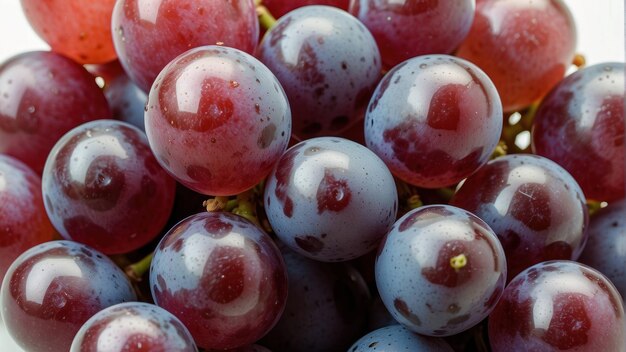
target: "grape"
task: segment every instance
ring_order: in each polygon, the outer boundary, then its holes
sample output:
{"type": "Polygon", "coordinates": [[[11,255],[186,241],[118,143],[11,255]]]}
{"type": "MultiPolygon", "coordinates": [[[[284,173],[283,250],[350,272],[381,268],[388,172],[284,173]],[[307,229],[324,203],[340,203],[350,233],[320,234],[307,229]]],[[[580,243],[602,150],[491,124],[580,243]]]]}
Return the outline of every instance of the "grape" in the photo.
{"type": "Polygon", "coordinates": [[[497,91],[489,79],[478,67],[464,60],[445,55],[432,55],[413,58],[396,66],[385,76],[376,89],[369,105],[365,121],[365,139],[368,147],[383,159],[393,174],[408,183],[425,188],[435,188],[452,185],[460,181],[486,162],[499,141],[502,128],[502,111],[497,91]]]}
{"type": "Polygon", "coordinates": [[[134,301],[136,297],[130,283],[122,271],[110,260],[100,253],[84,245],[69,241],[53,241],[36,246],[23,253],[13,263],[7,272],[2,285],[1,295],[3,319],[8,332],[21,347],[29,351],[67,352],[77,331],[93,315],[104,308],[121,302],[134,301]]]}
{"type": "Polygon", "coordinates": [[[207,46],[190,50],[173,61],[162,71],[150,92],[145,117],[146,130],[150,145],[160,164],[182,184],[198,192],[213,195],[233,195],[251,188],[267,175],[287,146],[291,130],[291,116],[288,101],[276,77],[261,63],[250,55],[236,49],[217,46],[207,46]]]}
{"type": "Polygon", "coordinates": [[[158,164],[151,152],[145,135],[135,127],[123,122],[111,120],[98,120],[76,127],[61,138],[50,153],[42,178],[42,186],[46,210],[53,224],[63,237],[87,244],[107,254],[125,253],[141,247],[157,236],[165,224],[170,213],[174,199],[175,183],[158,164]]]}
{"type": "Polygon", "coordinates": [[[101,118],[110,118],[111,114],[105,97],[91,75],[80,65],[61,55],[50,52],[28,52],[11,58],[0,66],[0,153],[5,153],[23,161],[37,173],[41,174],[48,154],[58,139],[69,130],[85,122],[101,118]]]}
{"type": "Polygon", "coordinates": [[[110,31],[111,15],[116,0],[83,1],[79,0],[21,0],[22,7],[29,22],[38,35],[50,45],[52,50],[70,58],[78,63],[104,63],[115,59],[116,55],[110,31]]]}
{"type": "Polygon", "coordinates": [[[626,153],[624,143],[624,102],[625,96],[624,63],[603,63],[579,70],[566,78],[556,86],[542,102],[535,116],[532,128],[532,146],[534,153],[550,158],[568,170],[581,186],[586,197],[600,201],[614,201],[625,197],[625,165],[626,153]]]}
{"type": "Polygon", "coordinates": [[[118,0],[113,12],[111,28],[115,47],[121,63],[132,80],[147,93],[161,70],[172,60],[187,50],[204,45],[221,44],[251,53],[255,50],[259,35],[259,26],[253,0],[220,1],[210,0],[161,0],[157,1],[125,0],[118,0]]]}
{"type": "Polygon", "coordinates": [[[574,56],[576,41],[576,27],[570,12],[562,0],[485,0],[477,2],[475,17],[470,32],[457,51],[458,56],[474,63],[487,73],[496,86],[501,98],[504,111],[514,111],[525,107],[541,98],[557,83],[562,79],[574,56]]]}
{"type": "Polygon", "coordinates": [[[380,49],[384,66],[390,68],[406,60],[416,56],[427,54],[450,54],[463,40],[469,32],[474,16],[475,0],[437,1],[409,0],[379,0],[375,1],[367,0],[355,0],[351,2],[350,13],[357,17],[372,32],[380,49]]]}
{"type": "Polygon", "coordinates": [[[557,164],[543,157],[531,155],[508,155],[491,161],[465,180],[449,204],[466,209],[481,218],[494,230],[503,246],[507,259],[507,274],[510,280],[525,269],[539,262],[555,259],[578,259],[587,239],[588,211],[582,191],[571,175],[557,164]]]}
{"type": "Polygon", "coordinates": [[[375,41],[365,26],[346,12],[333,7],[323,6],[307,6],[295,10],[284,16],[267,32],[259,46],[258,57],[277,77],[286,91],[292,109],[294,134],[299,138],[305,139],[322,135],[336,135],[362,119],[366,105],[379,79],[381,66],[380,54],[375,41]]]}
{"type": "Polygon", "coordinates": [[[626,273],[625,269],[626,257],[626,199],[609,204],[606,208],[602,209],[591,218],[590,226],[588,231],[589,235],[589,239],[581,256],[580,261],[596,269],[606,275],[616,287],[622,298],[626,298],[626,273]]]}
{"type": "Polygon", "coordinates": [[[243,347],[232,349],[225,350],[221,350],[219,351],[226,352],[271,352],[270,350],[262,346],[254,344],[255,345],[250,345],[243,347]]]}
{"type": "Polygon", "coordinates": [[[54,229],[45,213],[43,198],[41,192],[41,178],[25,164],[14,158],[0,154],[0,201],[2,211],[0,213],[0,280],[2,279],[12,262],[24,251],[38,244],[52,240],[55,233],[54,229]]]}
{"type": "Polygon", "coordinates": [[[281,250],[288,272],[289,294],[285,311],[277,324],[261,342],[274,351],[289,351],[293,352],[344,351],[361,333],[366,321],[366,312],[370,297],[368,287],[359,273],[351,265],[321,263],[301,256],[281,245],[281,250]]]}
{"type": "Polygon", "coordinates": [[[207,349],[224,349],[241,347],[254,342],[260,338],[274,326],[284,309],[287,295],[287,279],[285,266],[279,251],[269,236],[253,224],[238,216],[227,213],[205,213],[191,216],[178,224],[167,233],[156,249],[150,271],[150,280],[152,295],[157,305],[169,311],[180,319],[190,331],[199,347],[207,349]]]}
{"type": "Polygon", "coordinates": [[[115,305],[102,310],[89,319],[80,329],[74,338],[71,348],[71,352],[126,352],[134,351],[171,352],[194,352],[198,351],[193,339],[189,332],[182,323],[175,316],[163,309],[154,305],[140,302],[129,302],[115,305]]]}
{"type": "Polygon", "coordinates": [[[366,352],[370,351],[389,352],[412,351],[445,352],[452,352],[453,350],[446,342],[439,338],[428,337],[415,334],[404,327],[400,325],[391,325],[374,331],[364,336],[353,344],[348,351],[351,352],[366,352]]]}
{"type": "Polygon", "coordinates": [[[495,306],[504,288],[506,277],[506,261],[502,247],[496,236],[486,223],[467,211],[447,205],[434,205],[417,208],[400,218],[380,244],[376,265],[376,283],[384,304],[395,319],[412,331],[429,336],[448,336],[467,330],[485,318],[495,306]]]}
{"type": "Polygon", "coordinates": [[[313,259],[330,262],[350,260],[365,254],[376,247],[395,220],[397,211],[397,193],[392,175],[379,158],[365,147],[350,141],[336,137],[318,137],[304,141],[289,149],[282,157],[266,181],[265,197],[265,208],[270,223],[277,236],[290,248],[300,254],[313,259]]]}
{"type": "Polygon", "coordinates": [[[554,351],[558,350],[585,351],[624,351],[626,344],[626,333],[624,329],[624,307],[621,299],[611,282],[595,270],[575,262],[565,261],[549,261],[535,265],[516,276],[507,287],[500,301],[489,318],[489,338],[493,352],[506,351],[554,351]]]}
{"type": "Polygon", "coordinates": [[[350,0],[263,0],[262,4],[268,8],[271,13],[274,17],[278,18],[283,16],[289,12],[297,8],[310,5],[324,5],[337,7],[347,11],[350,0]]]}

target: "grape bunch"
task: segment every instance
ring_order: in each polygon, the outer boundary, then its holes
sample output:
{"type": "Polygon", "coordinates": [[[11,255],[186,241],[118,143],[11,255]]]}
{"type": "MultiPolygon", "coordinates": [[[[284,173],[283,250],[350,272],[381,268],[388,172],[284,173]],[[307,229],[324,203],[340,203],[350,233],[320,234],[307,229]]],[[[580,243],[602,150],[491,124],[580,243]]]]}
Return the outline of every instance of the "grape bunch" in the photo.
{"type": "Polygon", "coordinates": [[[20,0],[25,17],[51,50],[20,53],[0,64],[0,306],[4,328],[20,351],[46,352],[199,351],[360,351],[626,351],[624,296],[626,292],[625,94],[623,61],[588,64],[577,52],[577,28],[565,0],[170,0],[44,1],[20,0]]]}

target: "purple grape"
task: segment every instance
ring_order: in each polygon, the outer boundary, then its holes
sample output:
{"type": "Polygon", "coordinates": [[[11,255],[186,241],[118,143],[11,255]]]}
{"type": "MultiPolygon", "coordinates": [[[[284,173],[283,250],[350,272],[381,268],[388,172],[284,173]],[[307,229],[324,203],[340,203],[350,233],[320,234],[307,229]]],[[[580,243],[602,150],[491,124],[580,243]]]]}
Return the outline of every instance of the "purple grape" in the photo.
{"type": "Polygon", "coordinates": [[[355,0],[351,2],[350,13],[359,18],[372,33],[381,51],[382,59],[386,67],[390,68],[406,60],[416,56],[427,54],[450,54],[463,40],[469,32],[474,16],[475,0],[437,1],[409,0],[400,1],[394,0],[355,0]]]}
{"type": "Polygon", "coordinates": [[[379,79],[381,66],[380,56],[375,40],[364,25],[351,15],[340,9],[328,6],[306,6],[297,9],[280,18],[276,25],[267,32],[259,46],[258,53],[259,59],[273,71],[284,88],[289,99],[293,114],[293,134],[299,138],[305,139],[322,135],[337,135],[362,119],[368,101],[379,79]]]}
{"type": "Polygon", "coordinates": [[[348,264],[340,263],[322,263],[299,255],[282,245],[281,250],[288,272],[289,294],[284,313],[278,323],[265,337],[261,342],[272,350],[297,352],[338,351],[345,350],[355,339],[359,337],[366,322],[366,312],[370,297],[369,289],[358,271],[348,264]]]}
{"type": "Polygon", "coordinates": [[[510,280],[525,269],[537,263],[548,260],[565,259],[575,260],[580,256],[587,239],[588,211],[582,191],[570,174],[557,164],[543,157],[531,155],[508,155],[491,161],[466,179],[449,204],[468,210],[482,219],[494,230],[503,246],[507,259],[507,274],[510,280]]]}
{"type": "Polygon", "coordinates": [[[382,300],[389,311],[396,320],[414,332],[434,336],[448,336],[467,330],[481,321],[491,312],[503,291],[506,279],[506,262],[504,252],[496,236],[486,223],[467,211],[447,205],[435,205],[414,209],[398,220],[380,245],[376,265],[376,283],[382,300]]]}
{"type": "Polygon", "coordinates": [[[101,310],[118,303],[137,300],[130,283],[124,273],[109,259],[99,252],[79,243],[68,241],[53,241],[36,246],[23,253],[9,268],[3,282],[1,292],[2,314],[6,328],[14,340],[23,348],[29,351],[67,352],[77,331],[89,318],[101,310]]]}
{"type": "Polygon", "coordinates": [[[103,309],[88,320],[80,329],[74,338],[71,348],[71,352],[129,352],[133,351],[168,352],[197,352],[198,350],[190,333],[180,320],[167,311],[155,305],[139,302],[129,302],[119,304],[103,309]]]}
{"type": "Polygon", "coordinates": [[[169,64],[160,74],[150,92],[145,117],[145,126],[150,145],[160,164],[181,183],[197,192],[210,195],[231,195],[240,193],[259,183],[270,171],[287,147],[291,131],[291,116],[288,101],[276,77],[260,62],[253,57],[236,49],[218,46],[206,46],[187,51],[169,64]]]}
{"type": "Polygon", "coordinates": [[[397,193],[393,177],[382,161],[373,153],[362,145],[337,137],[319,137],[304,141],[292,147],[283,155],[275,168],[267,179],[265,193],[265,209],[274,232],[291,249],[309,258],[330,262],[351,260],[373,250],[395,221],[397,209],[397,193]]]}
{"type": "Polygon", "coordinates": [[[394,175],[411,184],[426,188],[435,188],[452,185],[460,181],[486,162],[499,141],[502,128],[502,110],[498,93],[488,77],[476,65],[464,60],[444,55],[432,55],[413,58],[394,67],[383,79],[375,91],[368,108],[365,123],[365,139],[368,147],[383,159],[394,175]]]}
{"type": "Polygon", "coordinates": [[[294,10],[297,8],[310,5],[321,5],[334,6],[346,10],[348,9],[349,0],[263,0],[262,4],[267,7],[274,17],[279,18],[283,16],[289,12],[294,10]]]}
{"type": "Polygon", "coordinates": [[[24,162],[36,172],[41,175],[48,154],[58,139],[71,129],[83,123],[97,119],[111,118],[111,113],[105,97],[91,75],[82,66],[63,56],[52,52],[29,52],[15,56],[0,65],[0,153],[8,154],[24,162]]]}
{"type": "Polygon", "coordinates": [[[287,295],[287,279],[285,266],[279,251],[269,236],[256,226],[241,217],[228,213],[205,213],[191,216],[178,224],[167,233],[156,249],[151,266],[150,279],[152,294],[156,304],[178,317],[190,331],[199,347],[207,349],[225,349],[241,347],[253,343],[264,335],[275,325],[284,309],[287,295]]]}
{"type": "Polygon", "coordinates": [[[489,339],[493,352],[518,351],[576,351],[585,352],[608,351],[624,352],[626,347],[626,337],[623,302],[615,288],[610,281],[596,270],[575,262],[567,261],[547,261],[531,267],[516,276],[507,287],[501,299],[489,318],[489,339]]]}
{"type": "Polygon", "coordinates": [[[107,254],[127,253],[146,244],[159,234],[166,222],[171,211],[174,199],[175,182],[158,164],[150,149],[145,134],[135,127],[123,122],[112,120],[98,120],[78,126],[61,138],[50,153],[42,179],[42,186],[46,210],[54,226],[64,238],[87,244],[107,254]]]}
{"type": "Polygon", "coordinates": [[[588,234],[588,241],[583,251],[579,261],[588,265],[596,269],[608,277],[616,287],[623,300],[626,296],[626,200],[622,200],[616,202],[610,203],[606,208],[602,209],[591,218],[588,234]]]}
{"type": "Polygon", "coordinates": [[[532,146],[534,153],[544,156],[554,161],[570,172],[580,185],[587,198],[600,201],[613,201],[625,198],[626,181],[625,174],[626,167],[625,126],[625,85],[624,62],[599,64],[579,70],[562,80],[543,100],[536,113],[532,128],[532,146]]]}
{"type": "Polygon", "coordinates": [[[412,332],[405,327],[400,325],[391,325],[379,329],[369,333],[358,340],[349,348],[348,352],[389,352],[412,351],[445,352],[453,352],[453,349],[443,340],[439,338],[429,337],[419,335],[412,332]]]}

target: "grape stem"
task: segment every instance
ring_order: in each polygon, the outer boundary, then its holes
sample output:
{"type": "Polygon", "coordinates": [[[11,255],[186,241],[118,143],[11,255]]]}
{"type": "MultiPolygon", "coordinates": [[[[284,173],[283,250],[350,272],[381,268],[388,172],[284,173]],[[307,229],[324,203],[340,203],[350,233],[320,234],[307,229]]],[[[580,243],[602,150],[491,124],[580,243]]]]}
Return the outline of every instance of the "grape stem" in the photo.
{"type": "Polygon", "coordinates": [[[259,19],[259,23],[263,29],[268,30],[272,28],[276,23],[276,19],[264,5],[262,5],[260,0],[255,1],[256,7],[256,11],[259,19]]]}
{"type": "Polygon", "coordinates": [[[149,271],[151,264],[153,258],[154,252],[152,252],[138,262],[128,265],[124,270],[126,274],[132,281],[136,282],[140,282],[145,273],[149,271]]]}

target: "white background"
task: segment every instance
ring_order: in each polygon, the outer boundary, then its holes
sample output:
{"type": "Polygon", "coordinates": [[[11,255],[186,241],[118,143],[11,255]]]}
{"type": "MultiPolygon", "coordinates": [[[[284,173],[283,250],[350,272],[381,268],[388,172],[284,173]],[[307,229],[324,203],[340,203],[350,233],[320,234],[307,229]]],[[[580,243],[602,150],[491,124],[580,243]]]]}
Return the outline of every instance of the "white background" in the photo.
{"type": "MultiPolygon", "coordinates": [[[[578,52],[585,56],[588,64],[612,61],[624,62],[625,53],[624,38],[624,0],[565,0],[573,14],[577,25],[578,35],[578,52]]],[[[36,50],[45,50],[49,48],[30,28],[24,17],[18,0],[0,0],[0,63],[12,56],[25,51],[36,50]]],[[[0,351],[5,352],[22,351],[12,343],[0,324],[0,351]]],[[[97,0],[84,0],[88,1],[99,1],[97,0]]]]}

